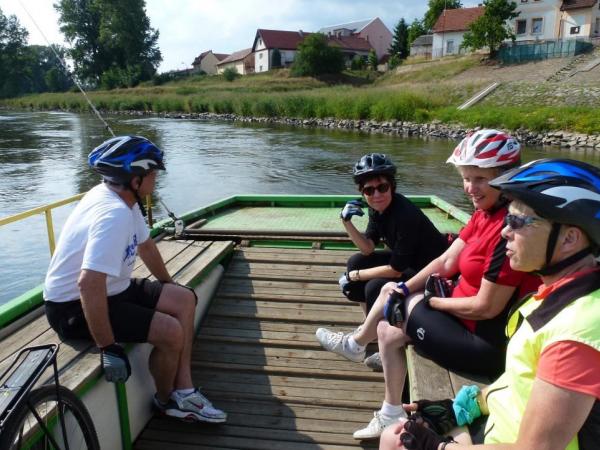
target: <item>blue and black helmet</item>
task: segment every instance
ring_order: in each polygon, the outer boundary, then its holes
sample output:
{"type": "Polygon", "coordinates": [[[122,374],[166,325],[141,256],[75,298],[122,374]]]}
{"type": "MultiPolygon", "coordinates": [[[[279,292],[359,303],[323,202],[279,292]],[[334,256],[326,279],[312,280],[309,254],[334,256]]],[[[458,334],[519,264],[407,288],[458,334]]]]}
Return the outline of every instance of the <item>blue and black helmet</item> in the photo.
{"type": "Polygon", "coordinates": [[[532,208],[539,215],[554,223],[578,226],[583,230],[596,246],[600,246],[600,169],[592,165],[579,161],[567,159],[542,159],[534,161],[512,170],[489,182],[489,184],[532,208]]]}
{"type": "Polygon", "coordinates": [[[114,183],[124,184],[128,184],[134,176],[144,176],[153,170],[165,170],[163,159],[164,155],[162,151],[154,144],[146,138],[138,136],[120,136],[109,139],[98,146],[88,155],[88,161],[90,166],[107,180],[114,183]]]}
{"type": "Polygon", "coordinates": [[[353,171],[353,176],[355,184],[359,184],[367,179],[377,176],[388,176],[393,179],[396,173],[396,167],[387,155],[379,153],[365,154],[354,166],[353,171]]]}

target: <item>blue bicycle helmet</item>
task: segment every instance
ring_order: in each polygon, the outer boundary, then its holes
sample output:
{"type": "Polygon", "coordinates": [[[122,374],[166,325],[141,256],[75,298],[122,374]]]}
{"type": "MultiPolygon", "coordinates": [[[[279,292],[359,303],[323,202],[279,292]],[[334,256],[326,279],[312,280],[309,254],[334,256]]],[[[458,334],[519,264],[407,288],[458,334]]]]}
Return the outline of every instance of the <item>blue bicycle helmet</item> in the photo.
{"type": "Polygon", "coordinates": [[[393,178],[396,173],[396,166],[392,163],[391,159],[384,154],[376,153],[371,153],[363,156],[355,165],[353,171],[353,176],[355,183],[359,184],[360,183],[368,178],[381,175],[386,175],[393,178]]]}
{"type": "Polygon", "coordinates": [[[144,176],[153,170],[165,170],[163,159],[164,154],[158,147],[146,138],[138,136],[119,136],[107,140],[94,149],[88,156],[89,165],[109,182],[128,185],[132,178],[136,176],[144,176]]]}
{"type": "Polygon", "coordinates": [[[490,186],[499,189],[511,197],[517,199],[530,207],[540,216],[554,223],[548,242],[546,257],[546,267],[539,271],[542,275],[556,273],[555,265],[548,267],[558,236],[561,224],[572,225],[581,228],[593,243],[593,248],[588,249],[587,254],[591,252],[597,253],[600,246],[600,169],[587,163],[566,159],[541,159],[512,170],[491,181],[490,186]]]}

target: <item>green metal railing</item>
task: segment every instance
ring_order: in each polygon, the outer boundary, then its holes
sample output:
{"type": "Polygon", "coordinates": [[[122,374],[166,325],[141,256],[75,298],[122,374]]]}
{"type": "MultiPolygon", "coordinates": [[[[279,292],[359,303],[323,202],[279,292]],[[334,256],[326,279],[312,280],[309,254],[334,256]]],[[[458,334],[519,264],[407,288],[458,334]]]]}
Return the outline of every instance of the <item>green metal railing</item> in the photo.
{"type": "Polygon", "coordinates": [[[580,39],[565,39],[563,40],[553,40],[538,42],[540,43],[504,45],[499,49],[497,57],[505,64],[511,64],[542,60],[561,57],[573,56],[590,51],[593,47],[592,43],[588,41],[580,39]]]}

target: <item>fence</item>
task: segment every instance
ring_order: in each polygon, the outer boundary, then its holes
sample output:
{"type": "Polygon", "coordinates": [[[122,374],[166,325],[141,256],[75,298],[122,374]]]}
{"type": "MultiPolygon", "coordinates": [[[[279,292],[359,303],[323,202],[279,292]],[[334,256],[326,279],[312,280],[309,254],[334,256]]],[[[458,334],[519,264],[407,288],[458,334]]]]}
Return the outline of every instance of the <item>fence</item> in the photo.
{"type": "Polygon", "coordinates": [[[522,44],[505,44],[499,50],[497,57],[503,64],[512,64],[560,57],[573,56],[590,51],[593,47],[593,43],[589,40],[577,39],[568,39],[564,40],[553,40],[536,43],[522,44]]]}

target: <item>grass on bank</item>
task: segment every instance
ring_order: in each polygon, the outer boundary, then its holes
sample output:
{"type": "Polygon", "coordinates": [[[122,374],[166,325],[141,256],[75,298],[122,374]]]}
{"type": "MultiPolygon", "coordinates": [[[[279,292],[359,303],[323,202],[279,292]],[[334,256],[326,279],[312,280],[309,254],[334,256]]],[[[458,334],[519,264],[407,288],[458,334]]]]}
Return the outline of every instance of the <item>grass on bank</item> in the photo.
{"type": "MultiPolygon", "coordinates": [[[[325,118],[387,121],[398,120],[424,123],[437,120],[447,123],[458,123],[468,127],[480,126],[505,128],[511,130],[523,128],[535,131],[564,130],[591,134],[600,132],[600,109],[589,107],[498,106],[482,104],[464,111],[459,111],[455,108],[484,86],[480,84],[460,84],[452,82],[452,77],[476,65],[476,58],[461,58],[433,64],[421,64],[373,79],[368,73],[347,73],[335,80],[318,80],[311,78],[291,78],[286,70],[239,77],[233,82],[226,81],[220,76],[198,76],[158,86],[142,85],[135,88],[109,91],[96,91],[88,93],[97,108],[107,111],[136,111],[233,114],[261,117],[325,118]],[[331,86],[332,82],[345,83],[331,86]]],[[[87,111],[89,107],[80,93],[51,94],[47,93],[5,100],[0,104],[5,107],[25,109],[87,111]]]]}

